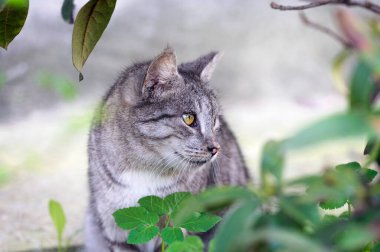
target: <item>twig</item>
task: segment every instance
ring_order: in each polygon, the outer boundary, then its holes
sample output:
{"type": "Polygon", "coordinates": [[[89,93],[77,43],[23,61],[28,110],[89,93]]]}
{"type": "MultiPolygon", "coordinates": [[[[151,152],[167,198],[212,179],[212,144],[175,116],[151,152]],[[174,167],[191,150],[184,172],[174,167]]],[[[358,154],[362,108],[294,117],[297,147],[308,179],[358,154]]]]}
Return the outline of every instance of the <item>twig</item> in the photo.
{"type": "Polygon", "coordinates": [[[322,32],[328,35],[342,43],[344,47],[349,48],[353,48],[353,44],[348,41],[337,33],[327,27],[321,25],[313,22],[308,19],[304,12],[300,12],[300,17],[304,24],[322,32]]]}
{"type": "Polygon", "coordinates": [[[308,4],[296,6],[291,6],[281,5],[274,2],[271,2],[271,7],[274,9],[286,11],[289,10],[303,10],[317,7],[327,5],[344,5],[352,7],[359,7],[364,8],[373,12],[377,14],[380,14],[380,5],[378,5],[368,0],[317,0],[319,1],[314,1],[308,4]]]}

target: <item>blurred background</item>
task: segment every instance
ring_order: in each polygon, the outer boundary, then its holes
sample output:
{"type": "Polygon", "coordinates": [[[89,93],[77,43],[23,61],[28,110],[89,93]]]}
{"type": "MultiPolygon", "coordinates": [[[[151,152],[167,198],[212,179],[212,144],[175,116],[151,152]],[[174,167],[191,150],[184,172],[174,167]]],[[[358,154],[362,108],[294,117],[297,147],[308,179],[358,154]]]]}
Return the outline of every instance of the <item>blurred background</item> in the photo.
{"type": "MultiPolygon", "coordinates": [[[[119,0],[109,25],[84,67],[84,80],[78,84],[78,75],[71,62],[71,35],[73,26],[64,22],[60,16],[61,0],[30,0],[30,11],[23,30],[10,45],[7,51],[0,51],[0,251],[38,249],[56,245],[56,235],[48,213],[48,200],[52,198],[61,202],[66,213],[67,223],[64,236],[74,244],[82,242],[83,218],[88,199],[86,170],[87,166],[86,142],[90,122],[94,107],[125,66],[154,57],[169,44],[176,52],[179,62],[190,61],[212,50],[224,51],[224,56],[213,77],[212,84],[218,92],[226,117],[237,137],[253,176],[255,184],[259,183],[258,174],[261,147],[268,139],[280,139],[290,135],[303,126],[325,115],[344,109],[346,105],[342,96],[333,87],[330,74],[332,58],[341,50],[341,45],[330,38],[304,25],[296,12],[282,12],[273,10],[269,7],[270,1],[230,0],[193,0],[189,1],[163,0],[119,0]]],[[[360,159],[364,143],[351,139],[343,150],[325,143],[316,150],[288,154],[286,176],[291,176],[320,171],[325,167],[336,163],[360,159]]],[[[337,9],[325,7],[308,11],[309,18],[335,28],[334,14],[337,9]]],[[[86,0],[75,0],[76,12],[85,4],[86,0]]],[[[285,4],[296,1],[280,1],[285,4]]]]}

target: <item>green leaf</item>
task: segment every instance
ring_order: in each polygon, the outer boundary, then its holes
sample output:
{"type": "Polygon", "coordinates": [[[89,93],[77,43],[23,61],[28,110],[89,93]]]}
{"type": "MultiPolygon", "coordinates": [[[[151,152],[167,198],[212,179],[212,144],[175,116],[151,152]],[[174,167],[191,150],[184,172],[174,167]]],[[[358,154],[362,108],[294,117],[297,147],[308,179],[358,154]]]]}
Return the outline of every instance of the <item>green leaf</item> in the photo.
{"type": "Polygon", "coordinates": [[[53,222],[57,232],[59,241],[62,241],[62,237],[64,229],[66,222],[66,218],[62,207],[60,203],[54,200],[49,200],[49,210],[50,216],[53,222]]]}
{"type": "Polygon", "coordinates": [[[338,217],[334,215],[327,214],[323,216],[322,221],[323,224],[328,225],[333,223],[339,221],[339,218],[338,217]]]}
{"type": "Polygon", "coordinates": [[[371,67],[367,62],[362,59],[359,59],[358,63],[357,63],[352,75],[350,85],[350,98],[349,96],[350,104],[350,109],[353,111],[360,111],[367,112],[371,110],[371,100],[372,94],[376,85],[373,78],[373,71],[371,67]]]}
{"type": "Polygon", "coordinates": [[[203,252],[203,248],[204,246],[202,241],[199,237],[195,236],[189,236],[185,238],[184,241],[176,241],[169,245],[167,249],[164,251],[169,252],[203,252]]]}
{"type": "Polygon", "coordinates": [[[73,63],[75,67],[79,72],[81,77],[82,76],[81,72],[84,64],[98,41],[102,35],[107,26],[115,8],[116,0],[90,0],[87,4],[82,7],[77,16],[75,20],[72,39],[72,57],[73,63]]]}
{"type": "Polygon", "coordinates": [[[215,251],[222,252],[233,251],[239,241],[240,236],[245,233],[250,229],[250,225],[259,217],[258,211],[255,211],[259,206],[254,202],[247,201],[235,207],[230,209],[224,217],[223,221],[221,223],[215,236],[215,251]]]}
{"type": "Polygon", "coordinates": [[[351,225],[345,229],[343,233],[340,234],[337,238],[337,246],[341,249],[345,251],[349,250],[350,251],[362,248],[375,239],[373,232],[363,227],[356,225],[351,225]]]}
{"type": "Polygon", "coordinates": [[[172,194],[171,194],[165,197],[164,200],[166,204],[171,210],[171,212],[176,211],[180,203],[181,205],[181,202],[191,196],[192,196],[191,193],[187,192],[177,192],[172,194]]]}
{"type": "Polygon", "coordinates": [[[261,170],[262,180],[265,185],[268,184],[268,178],[273,177],[276,181],[276,186],[280,186],[282,182],[282,175],[284,164],[284,154],[282,144],[281,142],[270,141],[265,144],[263,150],[261,160],[261,170]]]}
{"type": "Polygon", "coordinates": [[[191,215],[181,223],[172,223],[176,226],[182,227],[191,232],[205,232],[209,230],[218,223],[221,219],[221,217],[212,214],[206,213],[194,213],[191,215]]]}
{"type": "Polygon", "coordinates": [[[159,227],[155,226],[148,225],[148,226],[143,225],[139,225],[138,227],[130,231],[129,235],[128,233],[127,243],[132,244],[142,244],[147,242],[154,238],[159,232],[159,227]]]}
{"type": "Polygon", "coordinates": [[[161,216],[169,212],[169,207],[167,203],[164,200],[157,196],[148,196],[141,198],[138,202],[141,206],[145,208],[150,212],[156,213],[157,214],[161,216]]]}
{"type": "Polygon", "coordinates": [[[354,171],[359,171],[361,169],[361,165],[357,162],[349,162],[349,163],[337,165],[336,168],[339,171],[343,171],[345,169],[350,169],[354,171]]]}
{"type": "Polygon", "coordinates": [[[29,0],[24,0],[15,5],[10,1],[6,1],[0,11],[0,46],[6,49],[11,41],[19,34],[23,27],[28,14],[29,4],[29,0]]]}
{"type": "Polygon", "coordinates": [[[70,24],[73,24],[74,22],[73,14],[75,6],[74,4],[74,0],[64,0],[63,4],[61,8],[61,15],[64,21],[65,21],[70,24]]]}
{"type": "Polygon", "coordinates": [[[176,227],[165,227],[161,232],[161,236],[164,241],[168,244],[170,244],[176,241],[183,241],[184,239],[184,237],[181,229],[176,227]]]}
{"type": "Polygon", "coordinates": [[[280,207],[284,213],[291,218],[302,225],[308,225],[317,226],[321,221],[321,217],[319,213],[319,210],[316,204],[312,202],[303,202],[303,198],[295,196],[284,196],[280,198],[279,204],[280,202],[280,207]]]}
{"type": "Polygon", "coordinates": [[[318,121],[303,129],[290,138],[285,141],[284,145],[286,149],[296,149],[303,148],[307,146],[319,143],[325,141],[346,138],[356,136],[369,134],[373,132],[373,129],[367,117],[358,114],[350,113],[343,113],[330,116],[318,121]]]}
{"type": "Polygon", "coordinates": [[[130,207],[128,208],[120,209],[114,212],[113,215],[115,221],[120,228],[127,230],[135,228],[140,225],[154,225],[159,221],[159,217],[157,214],[153,213],[149,213],[145,208],[141,207],[130,207]]]}
{"type": "Polygon", "coordinates": [[[216,187],[210,188],[199,194],[192,197],[188,197],[178,206],[178,210],[173,218],[173,222],[181,222],[189,216],[195,212],[201,212],[218,211],[233,204],[234,202],[239,201],[247,201],[245,200],[256,201],[259,205],[260,199],[251,190],[244,188],[240,187],[226,186],[221,187],[216,187]]]}
{"type": "Polygon", "coordinates": [[[377,176],[378,172],[374,170],[366,168],[362,168],[361,173],[363,175],[364,181],[365,183],[369,183],[373,181],[376,176],[377,176]]]}

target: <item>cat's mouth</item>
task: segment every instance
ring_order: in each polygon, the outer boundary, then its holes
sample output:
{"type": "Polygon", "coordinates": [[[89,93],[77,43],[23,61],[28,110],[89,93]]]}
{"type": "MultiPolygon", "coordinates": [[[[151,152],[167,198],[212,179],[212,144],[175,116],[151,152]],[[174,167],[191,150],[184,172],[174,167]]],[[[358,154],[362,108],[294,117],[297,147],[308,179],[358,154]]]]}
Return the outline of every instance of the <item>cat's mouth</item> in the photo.
{"type": "Polygon", "coordinates": [[[188,158],[178,152],[174,152],[177,156],[191,164],[198,166],[200,166],[210,161],[212,159],[200,159],[188,158]]]}

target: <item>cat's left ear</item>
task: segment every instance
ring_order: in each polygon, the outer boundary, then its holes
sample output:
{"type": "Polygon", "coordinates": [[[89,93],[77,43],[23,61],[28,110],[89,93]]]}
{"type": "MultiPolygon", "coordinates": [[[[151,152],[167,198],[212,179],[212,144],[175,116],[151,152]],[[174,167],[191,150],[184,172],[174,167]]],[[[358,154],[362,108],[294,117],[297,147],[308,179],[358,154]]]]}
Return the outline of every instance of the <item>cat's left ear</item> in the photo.
{"type": "Polygon", "coordinates": [[[216,67],[223,55],[223,53],[221,52],[210,52],[210,53],[201,57],[197,60],[199,65],[199,73],[200,79],[204,82],[209,82],[216,67]]]}

